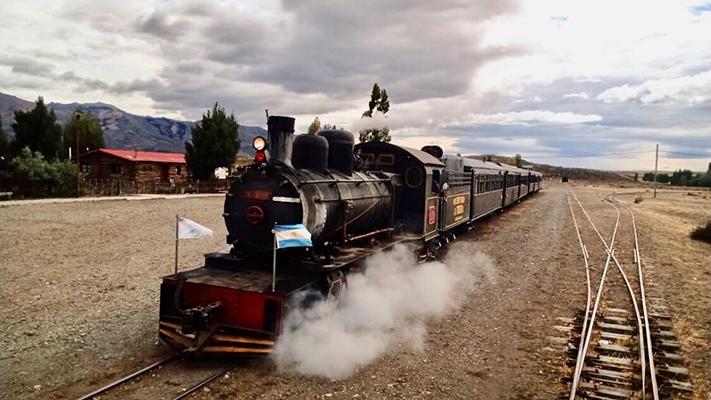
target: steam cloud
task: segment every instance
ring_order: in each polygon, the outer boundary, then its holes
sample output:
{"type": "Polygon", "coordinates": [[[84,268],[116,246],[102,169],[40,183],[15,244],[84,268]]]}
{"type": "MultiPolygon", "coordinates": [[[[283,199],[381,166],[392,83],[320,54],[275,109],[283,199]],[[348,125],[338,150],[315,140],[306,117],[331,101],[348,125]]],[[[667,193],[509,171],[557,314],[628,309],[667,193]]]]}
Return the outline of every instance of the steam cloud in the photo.
{"type": "Polygon", "coordinates": [[[458,306],[472,289],[479,278],[492,279],[492,264],[488,257],[481,253],[472,253],[470,248],[462,252],[458,242],[449,252],[447,264],[440,262],[430,262],[418,264],[412,250],[403,245],[396,246],[392,251],[379,253],[369,259],[364,273],[349,274],[348,289],[342,293],[339,301],[321,301],[306,310],[293,310],[285,322],[284,332],[275,346],[273,356],[279,370],[339,379],[348,377],[361,367],[377,359],[399,341],[405,341],[416,349],[422,347],[426,333],[425,320],[440,318],[458,306]]]}

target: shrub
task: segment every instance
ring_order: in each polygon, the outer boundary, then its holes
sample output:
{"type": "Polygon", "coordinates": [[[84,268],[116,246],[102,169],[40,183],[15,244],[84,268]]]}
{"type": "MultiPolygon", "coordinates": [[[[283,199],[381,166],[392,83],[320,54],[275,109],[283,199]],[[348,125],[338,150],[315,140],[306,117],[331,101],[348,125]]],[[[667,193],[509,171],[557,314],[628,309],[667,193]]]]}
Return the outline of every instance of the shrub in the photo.
{"type": "Polygon", "coordinates": [[[707,223],[696,228],[692,231],[690,235],[692,239],[706,242],[711,244],[711,222],[707,222],[707,223]]]}
{"type": "Polygon", "coordinates": [[[62,160],[47,161],[40,152],[32,152],[28,146],[21,150],[20,155],[11,162],[10,178],[11,190],[17,196],[24,197],[69,196],[74,194],[76,182],[76,170],[75,165],[68,161],[62,160]]]}

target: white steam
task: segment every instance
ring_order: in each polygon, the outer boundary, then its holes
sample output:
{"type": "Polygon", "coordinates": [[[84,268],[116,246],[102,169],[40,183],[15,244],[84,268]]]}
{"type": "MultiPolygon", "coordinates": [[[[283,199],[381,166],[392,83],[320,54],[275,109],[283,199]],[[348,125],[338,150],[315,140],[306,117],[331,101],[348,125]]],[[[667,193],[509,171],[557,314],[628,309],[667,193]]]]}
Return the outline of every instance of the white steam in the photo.
{"type": "Polygon", "coordinates": [[[379,253],[368,260],[365,273],[349,274],[348,287],[337,301],[321,301],[308,309],[292,311],[285,323],[283,334],[275,346],[273,357],[280,370],[340,379],[351,375],[360,367],[377,359],[398,341],[405,341],[415,348],[421,348],[426,334],[424,320],[442,317],[455,308],[473,288],[477,276],[490,277],[492,269],[491,263],[485,255],[479,253],[450,251],[447,264],[440,262],[430,262],[418,264],[412,250],[400,244],[391,251],[379,253]]]}
{"type": "Polygon", "coordinates": [[[373,117],[364,117],[357,120],[351,125],[351,130],[358,132],[365,130],[387,128],[391,128],[390,122],[387,116],[381,112],[374,110],[372,116],[373,117]]]}

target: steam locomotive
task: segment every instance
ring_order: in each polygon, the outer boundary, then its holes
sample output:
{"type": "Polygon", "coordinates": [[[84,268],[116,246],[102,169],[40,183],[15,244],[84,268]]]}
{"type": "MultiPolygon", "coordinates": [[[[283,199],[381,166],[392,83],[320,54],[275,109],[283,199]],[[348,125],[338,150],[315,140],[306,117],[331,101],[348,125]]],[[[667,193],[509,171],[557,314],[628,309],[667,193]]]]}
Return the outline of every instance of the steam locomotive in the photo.
{"type": "Polygon", "coordinates": [[[258,136],[253,143],[256,152],[254,164],[239,169],[231,178],[233,182],[225,200],[223,216],[227,227],[229,251],[205,254],[205,266],[163,277],[160,290],[159,336],[174,348],[200,356],[269,353],[282,330],[282,323],[289,310],[318,299],[337,296],[346,285],[348,273],[360,269],[368,256],[400,243],[413,244],[424,261],[477,220],[504,208],[541,189],[541,173],[500,164],[447,155],[437,146],[426,146],[421,150],[385,143],[363,143],[355,146],[353,134],[342,130],[321,130],[315,135],[294,135],[294,118],[271,115],[268,120],[268,140],[258,136]],[[277,262],[273,264],[274,228],[276,224],[304,224],[312,235],[313,247],[280,249],[277,262]]]}

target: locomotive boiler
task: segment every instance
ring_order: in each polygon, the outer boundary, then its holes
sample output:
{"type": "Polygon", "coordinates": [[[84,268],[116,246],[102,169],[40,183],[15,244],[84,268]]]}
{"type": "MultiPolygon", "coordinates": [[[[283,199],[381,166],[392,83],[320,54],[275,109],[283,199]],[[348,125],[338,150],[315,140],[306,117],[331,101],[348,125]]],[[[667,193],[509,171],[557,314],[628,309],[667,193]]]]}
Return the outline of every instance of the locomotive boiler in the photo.
{"type": "Polygon", "coordinates": [[[234,176],[234,182],[226,198],[223,214],[228,231],[227,241],[232,247],[234,252],[257,256],[271,256],[272,246],[272,229],[275,224],[304,224],[312,235],[315,253],[320,254],[332,247],[391,227],[393,215],[393,174],[378,172],[354,171],[354,139],[351,133],[340,130],[322,130],[316,135],[301,135],[294,138],[294,118],[273,116],[268,121],[269,149],[269,162],[256,165],[234,176]]]}

